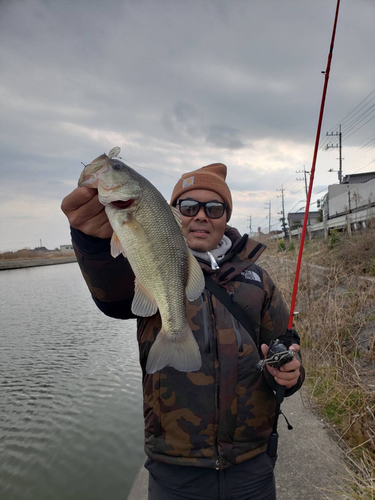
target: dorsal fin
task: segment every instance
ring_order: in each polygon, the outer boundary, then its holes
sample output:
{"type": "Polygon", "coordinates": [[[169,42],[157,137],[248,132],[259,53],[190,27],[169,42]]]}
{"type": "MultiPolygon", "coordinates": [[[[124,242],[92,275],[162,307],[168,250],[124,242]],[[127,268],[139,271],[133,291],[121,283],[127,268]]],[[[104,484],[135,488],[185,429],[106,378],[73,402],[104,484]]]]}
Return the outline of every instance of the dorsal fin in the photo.
{"type": "Polygon", "coordinates": [[[192,253],[189,250],[189,269],[188,280],[186,288],[186,295],[189,301],[193,301],[197,299],[202,293],[205,287],[205,281],[203,273],[201,268],[198,262],[192,253]]]}
{"type": "Polygon", "coordinates": [[[182,223],[180,213],[176,207],[170,206],[171,210],[177,223],[180,228],[181,230],[182,228],[182,223]]]}

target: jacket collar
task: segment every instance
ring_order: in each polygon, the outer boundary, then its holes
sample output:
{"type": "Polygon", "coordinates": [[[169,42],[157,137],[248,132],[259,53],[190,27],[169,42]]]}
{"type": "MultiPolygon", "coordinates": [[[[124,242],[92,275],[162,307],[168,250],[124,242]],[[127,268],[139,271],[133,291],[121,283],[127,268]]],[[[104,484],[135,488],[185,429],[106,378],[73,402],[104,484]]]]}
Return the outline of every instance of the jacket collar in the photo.
{"type": "Polygon", "coordinates": [[[227,226],[225,233],[226,236],[230,238],[233,244],[225,257],[220,263],[220,268],[218,271],[212,270],[208,264],[198,258],[198,260],[203,270],[208,274],[212,275],[217,273],[217,276],[219,283],[224,284],[238,274],[251,265],[254,264],[266,248],[266,245],[249,238],[247,234],[241,236],[237,229],[227,226]]]}

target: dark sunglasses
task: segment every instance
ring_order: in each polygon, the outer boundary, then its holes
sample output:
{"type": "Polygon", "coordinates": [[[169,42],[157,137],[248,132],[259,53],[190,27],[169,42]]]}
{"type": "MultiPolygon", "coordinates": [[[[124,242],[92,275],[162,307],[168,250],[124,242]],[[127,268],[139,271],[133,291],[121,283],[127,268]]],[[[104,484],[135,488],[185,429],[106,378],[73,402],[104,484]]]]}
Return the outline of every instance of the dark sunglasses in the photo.
{"type": "Polygon", "coordinates": [[[195,200],[187,199],[182,199],[177,202],[181,214],[188,217],[193,217],[197,215],[201,207],[204,207],[205,214],[212,219],[218,219],[222,217],[224,213],[227,208],[227,204],[220,202],[216,201],[200,202],[195,200]]]}

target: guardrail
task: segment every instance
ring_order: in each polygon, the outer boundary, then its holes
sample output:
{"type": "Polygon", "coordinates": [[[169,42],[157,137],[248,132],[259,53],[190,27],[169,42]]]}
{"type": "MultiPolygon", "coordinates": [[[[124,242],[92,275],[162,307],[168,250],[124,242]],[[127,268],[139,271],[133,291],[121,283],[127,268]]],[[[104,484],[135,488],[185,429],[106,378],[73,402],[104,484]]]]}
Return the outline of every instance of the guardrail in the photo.
{"type": "MultiPolygon", "coordinates": [[[[350,235],[352,233],[352,224],[360,224],[364,223],[373,217],[375,217],[375,209],[371,208],[371,209],[366,208],[366,209],[350,213],[308,226],[308,231],[310,234],[311,238],[323,237],[328,238],[329,230],[334,229],[346,229],[350,235]]],[[[288,231],[289,239],[296,238],[300,238],[302,232],[302,228],[299,228],[288,231]]],[[[284,237],[284,233],[280,232],[271,236],[271,240],[279,239],[284,237]]]]}

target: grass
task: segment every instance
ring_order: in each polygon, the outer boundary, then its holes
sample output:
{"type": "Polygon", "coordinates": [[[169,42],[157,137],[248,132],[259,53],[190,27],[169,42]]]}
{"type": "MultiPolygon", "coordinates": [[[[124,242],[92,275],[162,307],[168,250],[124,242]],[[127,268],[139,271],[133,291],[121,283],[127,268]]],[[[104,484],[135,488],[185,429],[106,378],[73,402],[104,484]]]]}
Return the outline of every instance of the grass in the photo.
{"type": "MultiPolygon", "coordinates": [[[[375,499],[375,367],[374,332],[369,323],[374,321],[375,281],[359,279],[357,275],[372,276],[372,267],[367,264],[375,257],[375,245],[369,243],[375,240],[374,230],[368,230],[352,239],[339,233],[334,236],[335,241],[311,240],[305,248],[306,252],[302,268],[296,306],[296,311],[300,311],[295,320],[296,327],[302,338],[302,346],[304,350],[304,363],[307,369],[307,386],[311,405],[329,422],[345,451],[349,464],[346,478],[348,499],[375,499]],[[313,263],[326,268],[311,266],[307,263],[313,263]]],[[[286,251],[281,254],[276,243],[269,252],[274,258],[264,260],[261,265],[267,269],[281,291],[287,304],[290,304],[294,278],[296,251],[286,251]]]]}
{"type": "MultiPolygon", "coordinates": [[[[320,265],[328,267],[332,266],[339,267],[347,267],[351,272],[361,276],[366,276],[375,277],[375,226],[366,230],[355,232],[350,237],[344,232],[332,230],[327,240],[321,239],[305,240],[304,251],[304,260],[312,264],[320,265]]],[[[285,251],[281,248],[279,242],[274,242],[266,241],[268,248],[267,252],[272,255],[283,256],[287,259],[291,259],[299,248],[299,240],[282,240],[285,251]]]]}

